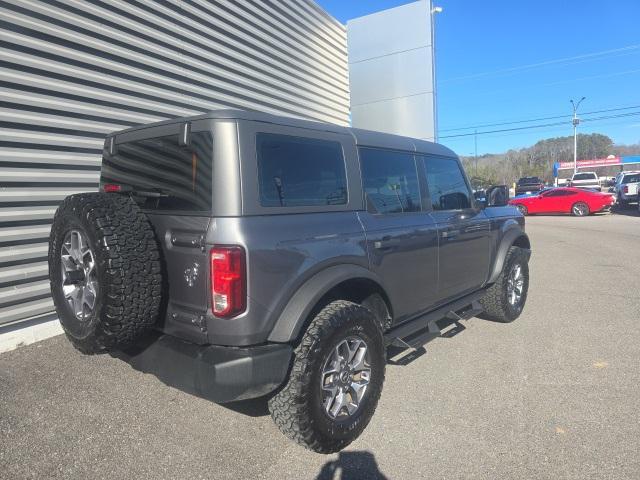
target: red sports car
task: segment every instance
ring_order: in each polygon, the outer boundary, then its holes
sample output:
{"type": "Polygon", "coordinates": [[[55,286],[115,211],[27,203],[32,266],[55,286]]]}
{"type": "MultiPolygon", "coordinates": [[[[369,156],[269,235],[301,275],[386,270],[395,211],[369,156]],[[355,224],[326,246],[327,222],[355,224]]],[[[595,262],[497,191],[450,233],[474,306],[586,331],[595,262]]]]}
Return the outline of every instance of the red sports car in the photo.
{"type": "Polygon", "coordinates": [[[517,207],[523,215],[545,213],[570,213],[576,216],[586,216],[590,214],[609,209],[615,202],[613,195],[583,189],[566,187],[568,188],[553,188],[543,191],[537,195],[517,197],[510,200],[509,204],[517,207]]]}

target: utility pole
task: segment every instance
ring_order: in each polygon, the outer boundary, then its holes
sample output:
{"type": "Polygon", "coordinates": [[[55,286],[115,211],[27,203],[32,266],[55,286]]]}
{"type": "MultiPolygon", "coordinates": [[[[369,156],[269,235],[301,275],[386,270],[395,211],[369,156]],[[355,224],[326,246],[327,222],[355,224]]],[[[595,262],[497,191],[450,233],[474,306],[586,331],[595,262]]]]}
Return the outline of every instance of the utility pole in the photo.
{"type": "Polygon", "coordinates": [[[478,174],[478,166],[477,147],[477,129],[475,129],[474,132],[474,143],[475,151],[474,155],[475,163],[475,175],[477,178],[478,174]]]}
{"type": "Polygon", "coordinates": [[[586,97],[583,96],[576,104],[573,99],[569,100],[573,108],[573,117],[572,122],[574,130],[574,174],[577,173],[577,126],[579,125],[580,121],[577,115],[577,110],[580,104],[586,97]]]}

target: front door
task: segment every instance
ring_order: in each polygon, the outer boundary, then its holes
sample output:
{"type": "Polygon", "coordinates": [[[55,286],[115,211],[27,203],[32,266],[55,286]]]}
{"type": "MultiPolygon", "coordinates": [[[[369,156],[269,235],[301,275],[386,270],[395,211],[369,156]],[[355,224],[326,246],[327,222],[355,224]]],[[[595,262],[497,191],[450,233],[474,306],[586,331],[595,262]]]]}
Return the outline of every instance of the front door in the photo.
{"type": "Polygon", "coordinates": [[[363,185],[367,202],[367,211],[359,213],[365,232],[371,269],[378,275],[394,306],[394,320],[398,323],[417,313],[429,308],[437,298],[437,230],[435,222],[423,208],[424,197],[421,193],[416,167],[415,158],[412,153],[370,148],[359,148],[363,185]]]}
{"type": "Polygon", "coordinates": [[[427,183],[433,209],[431,214],[437,226],[439,241],[439,265],[438,296],[440,300],[446,300],[463,295],[479,288],[487,281],[489,273],[490,251],[490,222],[483,210],[475,206],[467,180],[457,159],[448,157],[426,156],[421,157],[426,171],[427,183]]]}

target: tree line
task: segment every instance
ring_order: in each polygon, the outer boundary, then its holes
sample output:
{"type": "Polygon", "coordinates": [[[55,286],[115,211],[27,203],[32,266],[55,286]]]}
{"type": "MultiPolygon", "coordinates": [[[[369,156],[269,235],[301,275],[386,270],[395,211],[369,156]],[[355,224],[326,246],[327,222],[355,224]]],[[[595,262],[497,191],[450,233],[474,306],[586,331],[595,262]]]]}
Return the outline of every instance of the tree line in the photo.
{"type": "MultiPolygon", "coordinates": [[[[519,149],[511,149],[504,153],[494,154],[485,154],[476,158],[472,156],[462,156],[461,159],[474,187],[484,187],[495,184],[510,184],[525,176],[537,176],[548,182],[553,182],[553,166],[555,162],[568,162],[573,161],[573,136],[565,136],[546,139],[538,141],[535,145],[519,149]]],[[[590,134],[579,134],[577,154],[579,160],[605,158],[610,155],[618,156],[631,155],[640,155],[640,143],[632,145],[615,145],[609,136],[597,133],[590,134]]],[[[600,174],[613,176],[620,170],[620,166],[611,166],[604,170],[599,169],[600,174]]],[[[572,171],[560,172],[561,177],[570,175],[572,171]]]]}

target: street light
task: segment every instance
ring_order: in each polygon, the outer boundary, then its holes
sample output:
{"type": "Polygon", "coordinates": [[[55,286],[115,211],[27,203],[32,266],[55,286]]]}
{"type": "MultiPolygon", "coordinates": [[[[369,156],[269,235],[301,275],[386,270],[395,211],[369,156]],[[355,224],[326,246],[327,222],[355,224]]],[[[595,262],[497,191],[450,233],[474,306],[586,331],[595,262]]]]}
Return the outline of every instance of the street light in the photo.
{"type": "Polygon", "coordinates": [[[433,5],[433,0],[430,0],[430,10],[431,30],[431,34],[432,62],[432,78],[433,100],[433,121],[434,141],[438,142],[438,132],[437,125],[438,121],[437,108],[436,69],[435,35],[435,14],[442,13],[443,9],[442,7],[433,5]]]}
{"type": "Polygon", "coordinates": [[[580,122],[579,118],[577,116],[577,110],[581,102],[587,98],[583,96],[576,104],[573,99],[569,100],[573,108],[573,117],[572,122],[574,130],[574,174],[577,173],[577,127],[580,122]]]}

